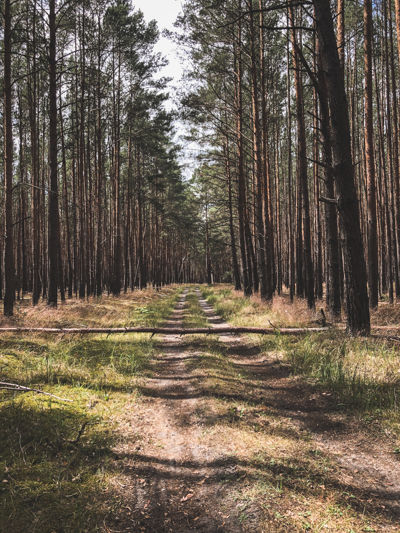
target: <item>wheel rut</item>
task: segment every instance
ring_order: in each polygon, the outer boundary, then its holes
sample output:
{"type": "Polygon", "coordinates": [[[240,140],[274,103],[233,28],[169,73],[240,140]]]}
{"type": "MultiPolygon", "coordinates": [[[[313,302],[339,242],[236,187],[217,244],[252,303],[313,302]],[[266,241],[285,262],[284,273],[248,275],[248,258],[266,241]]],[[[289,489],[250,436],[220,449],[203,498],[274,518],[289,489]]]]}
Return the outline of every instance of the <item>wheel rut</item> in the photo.
{"type": "MultiPolygon", "coordinates": [[[[202,378],[190,372],[190,362],[201,356],[186,339],[176,335],[166,335],[161,340],[162,353],[152,361],[152,376],[142,384],[141,391],[143,398],[140,408],[140,415],[132,417],[131,422],[136,425],[136,431],[143,436],[132,452],[132,443],[126,443],[116,450],[121,461],[124,480],[120,493],[125,502],[125,513],[116,520],[110,531],[123,531],[160,533],[172,531],[182,533],[197,532],[212,533],[227,532],[234,533],[242,531],[234,509],[227,514],[224,501],[229,499],[229,489],[222,483],[227,474],[239,475],[235,465],[231,464],[230,456],[224,449],[210,447],[200,443],[203,430],[197,413],[207,409],[202,387],[202,378]]],[[[184,291],[172,315],[164,326],[173,328],[183,326],[186,296],[188,291],[184,291]]]]}
{"type": "MultiPolygon", "coordinates": [[[[376,447],[352,427],[352,421],[338,414],[333,400],[303,381],[292,377],[289,367],[271,355],[267,359],[259,346],[242,337],[226,334],[217,336],[218,349],[236,372],[229,377],[223,373],[217,376],[208,355],[207,339],[166,335],[160,341],[160,354],[152,360],[152,375],[144,380],[140,387],[141,397],[126,414],[125,437],[115,451],[121,474],[113,489],[120,503],[118,513],[105,525],[108,532],[188,533],[192,532],[219,533],[298,531],[297,527],[283,529],[274,522],[284,506],[288,506],[288,516],[303,510],[302,504],[284,503],[278,497],[269,501],[270,512],[262,501],[250,497],[245,507],[241,507],[244,493],[249,493],[257,483],[274,484],[285,471],[286,459],[277,467],[271,449],[284,438],[283,457],[291,457],[286,476],[287,487],[300,499],[306,497],[311,501],[320,490],[324,499],[325,481],[310,487],[300,472],[309,472],[313,464],[308,462],[307,454],[319,454],[332,465],[326,481],[332,489],[351,496],[349,503],[356,513],[379,510],[382,519],[374,524],[375,531],[398,531],[393,519],[399,512],[400,489],[397,462],[386,453],[380,455],[376,447]],[[269,460],[265,463],[239,442],[242,437],[250,438],[255,427],[259,429],[263,416],[271,417],[249,446],[269,460]],[[298,443],[298,452],[290,449],[290,441],[298,443]],[[233,436],[231,441],[219,433],[220,429],[233,436]],[[265,520],[269,521],[268,529],[263,529],[265,520]]],[[[188,290],[183,293],[165,327],[183,327],[188,290]]],[[[204,298],[199,290],[195,290],[200,306],[210,325],[226,325],[204,298]]]]}

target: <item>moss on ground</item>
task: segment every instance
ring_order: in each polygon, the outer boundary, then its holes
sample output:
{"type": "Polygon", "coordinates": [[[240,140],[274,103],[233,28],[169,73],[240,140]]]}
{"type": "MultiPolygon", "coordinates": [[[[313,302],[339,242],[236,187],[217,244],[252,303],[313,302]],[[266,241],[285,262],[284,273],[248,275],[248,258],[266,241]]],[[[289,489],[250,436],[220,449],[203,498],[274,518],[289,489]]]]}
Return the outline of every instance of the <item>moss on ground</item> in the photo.
{"type": "MultiPolygon", "coordinates": [[[[62,402],[50,397],[33,393],[0,392],[0,531],[51,533],[56,532],[92,532],[102,529],[104,519],[114,510],[112,500],[107,492],[108,480],[116,474],[113,464],[113,448],[120,436],[113,418],[114,413],[121,412],[137,398],[140,377],[149,372],[149,361],[157,352],[156,342],[147,335],[102,335],[84,336],[16,335],[6,334],[0,340],[0,369],[2,380],[40,389],[73,401],[62,402]]],[[[125,295],[120,299],[107,297],[103,300],[86,304],[69,302],[51,315],[42,305],[28,313],[32,324],[38,324],[43,317],[47,324],[74,325],[78,323],[88,325],[161,325],[174,307],[182,289],[175,288],[125,295]]],[[[17,319],[21,324],[25,319],[21,311],[17,319]]]]}

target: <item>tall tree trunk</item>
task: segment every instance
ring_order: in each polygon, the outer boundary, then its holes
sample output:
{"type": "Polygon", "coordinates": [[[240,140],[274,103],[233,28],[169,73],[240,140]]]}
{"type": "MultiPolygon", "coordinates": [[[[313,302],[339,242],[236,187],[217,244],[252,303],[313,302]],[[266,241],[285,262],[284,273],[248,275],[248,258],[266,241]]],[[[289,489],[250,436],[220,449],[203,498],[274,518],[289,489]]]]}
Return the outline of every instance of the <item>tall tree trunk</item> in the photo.
{"type": "Polygon", "coordinates": [[[10,0],[4,0],[4,83],[3,87],[4,123],[4,165],[5,187],[5,240],[4,273],[5,288],[4,297],[4,316],[12,316],[13,312],[15,297],[15,275],[14,254],[13,231],[13,151],[12,116],[12,88],[11,71],[12,27],[11,3],[10,0]]]}
{"type": "Polygon", "coordinates": [[[263,194],[264,223],[265,231],[265,253],[266,279],[266,300],[272,300],[274,288],[275,259],[274,240],[274,233],[273,214],[271,192],[272,188],[271,179],[271,173],[269,157],[268,134],[267,105],[267,91],[265,61],[264,42],[264,17],[263,12],[264,4],[264,0],[259,0],[259,65],[261,80],[260,79],[261,121],[261,144],[262,148],[261,157],[262,158],[263,194]]]}
{"type": "MultiPolygon", "coordinates": [[[[295,82],[296,102],[296,109],[298,140],[297,182],[298,192],[298,208],[300,211],[298,217],[297,242],[297,254],[296,261],[299,261],[304,252],[305,266],[305,272],[306,292],[308,307],[311,309],[315,307],[314,280],[314,270],[312,258],[311,243],[311,229],[309,199],[307,168],[307,159],[306,138],[304,114],[304,109],[303,88],[297,49],[298,45],[296,33],[293,7],[289,7],[289,12],[293,50],[293,61],[295,82]],[[303,225],[303,232],[300,230],[303,225]],[[302,232],[303,234],[303,243],[302,240],[302,232]]],[[[300,281],[302,274],[298,266],[298,281],[300,281]]]]}
{"type": "Polygon", "coordinates": [[[233,278],[235,285],[235,290],[241,290],[241,282],[240,278],[239,265],[237,255],[237,251],[236,240],[233,216],[232,179],[230,162],[229,139],[227,134],[225,137],[225,150],[226,172],[227,179],[228,185],[228,198],[229,220],[229,224],[231,244],[232,269],[233,273],[233,278]]]}
{"type": "Polygon", "coordinates": [[[23,109],[21,92],[18,91],[19,123],[19,163],[20,185],[20,213],[19,218],[20,252],[20,268],[19,272],[20,282],[20,286],[23,294],[28,290],[27,267],[26,240],[26,229],[25,227],[27,218],[26,203],[26,194],[27,194],[25,178],[26,174],[25,164],[26,142],[23,125],[23,109]]]}
{"type": "Polygon", "coordinates": [[[316,27],[320,45],[321,61],[326,80],[331,120],[333,161],[338,197],[338,206],[343,245],[344,264],[346,285],[347,329],[353,334],[363,334],[368,335],[370,331],[370,319],[367,286],[367,279],[363,245],[360,226],[359,206],[356,191],[353,160],[352,161],[349,117],[343,70],[340,63],[329,0],[314,0],[316,19],[316,27]]]}
{"type": "MultiPolygon", "coordinates": [[[[292,162],[292,126],[291,107],[290,60],[289,37],[287,43],[287,98],[288,102],[287,111],[287,130],[288,163],[288,188],[287,192],[288,198],[288,235],[289,241],[288,245],[289,249],[289,256],[288,261],[289,265],[289,281],[290,301],[293,302],[295,289],[295,251],[293,231],[293,205],[292,182],[292,171],[293,167],[292,162]]],[[[287,15],[287,23],[289,27],[289,12],[287,15]]]]}
{"type": "Polygon", "coordinates": [[[400,182],[399,159],[399,122],[397,88],[395,69],[395,60],[393,40],[392,15],[391,3],[387,3],[389,30],[390,47],[388,52],[390,63],[391,83],[393,108],[393,127],[394,131],[393,140],[393,173],[391,201],[391,207],[393,223],[395,258],[395,279],[396,297],[400,298],[400,207],[400,182]]]}
{"type": "Polygon", "coordinates": [[[72,299],[73,287],[73,269],[71,255],[71,246],[70,225],[69,214],[68,195],[67,172],[66,150],[65,146],[64,125],[63,116],[61,106],[61,90],[60,92],[60,110],[59,115],[60,119],[60,136],[61,140],[62,162],[63,192],[64,215],[65,219],[65,243],[67,255],[67,262],[68,284],[68,297],[72,299]]]}
{"type": "MultiPolygon", "coordinates": [[[[113,190],[113,215],[113,230],[114,234],[113,245],[113,263],[112,268],[111,291],[116,296],[120,295],[121,287],[121,268],[122,256],[121,239],[120,216],[120,109],[121,105],[120,101],[121,97],[121,64],[120,51],[118,51],[117,82],[116,92],[113,97],[114,101],[113,119],[114,123],[114,147],[113,190]]],[[[113,84],[116,82],[113,79],[113,84]]]]}
{"type": "Polygon", "coordinates": [[[36,50],[36,5],[34,2],[33,9],[32,36],[31,56],[32,54],[32,65],[29,65],[28,90],[29,110],[30,130],[31,152],[31,203],[32,225],[32,304],[36,305],[39,300],[41,290],[40,279],[40,190],[38,138],[37,111],[37,73],[36,50]]]}
{"type": "Polygon", "coordinates": [[[272,299],[271,280],[267,275],[265,253],[264,203],[264,196],[266,193],[264,186],[263,166],[261,148],[261,135],[259,101],[258,78],[258,67],[256,59],[254,20],[254,14],[252,4],[249,4],[250,18],[250,47],[251,69],[251,90],[252,106],[253,128],[253,152],[256,180],[256,187],[255,198],[256,202],[255,209],[256,222],[255,227],[256,234],[258,279],[260,284],[260,293],[261,299],[268,300],[272,299]]]}
{"type": "MultiPolygon", "coordinates": [[[[327,271],[326,276],[327,284],[327,302],[328,308],[333,316],[338,319],[341,314],[341,288],[340,265],[338,229],[337,220],[337,206],[332,203],[327,203],[325,207],[326,219],[326,225],[327,271]]],[[[326,197],[332,200],[335,196],[334,178],[332,168],[332,149],[330,135],[329,107],[325,77],[322,71],[319,49],[319,43],[317,39],[317,52],[318,67],[317,71],[319,91],[320,113],[320,127],[322,138],[322,153],[323,157],[326,197]]]]}
{"type": "Polygon", "coordinates": [[[368,219],[368,274],[369,296],[370,306],[375,309],[378,305],[378,271],[377,238],[376,201],[376,185],[373,136],[373,98],[372,75],[372,0],[364,0],[364,64],[365,86],[365,152],[366,168],[368,219]]]}
{"type": "Polygon", "coordinates": [[[95,293],[97,296],[101,296],[103,291],[103,226],[102,222],[103,214],[103,165],[102,134],[102,108],[101,85],[101,24],[99,15],[98,24],[98,38],[97,61],[97,85],[96,89],[97,101],[97,122],[96,126],[97,130],[97,194],[96,202],[97,208],[97,228],[96,251],[96,266],[95,270],[96,274],[95,293]]]}
{"type": "Polygon", "coordinates": [[[87,184],[86,179],[85,134],[85,119],[86,85],[86,54],[85,31],[85,7],[83,7],[83,11],[79,20],[81,20],[80,29],[80,62],[81,68],[80,75],[77,68],[76,87],[76,93],[78,96],[78,74],[80,77],[80,103],[79,107],[77,97],[77,125],[80,129],[77,133],[78,149],[77,158],[78,156],[78,182],[79,212],[79,294],[80,298],[85,298],[88,280],[86,275],[87,269],[86,259],[87,249],[87,236],[86,225],[87,217],[85,196],[87,184]],[[79,108],[79,121],[78,118],[78,106],[79,108]]]}
{"type": "MultiPolygon", "coordinates": [[[[237,155],[238,161],[238,207],[239,229],[243,283],[244,296],[252,295],[252,284],[250,280],[251,273],[249,267],[249,260],[248,262],[249,253],[247,248],[246,229],[247,220],[246,209],[246,190],[244,170],[243,122],[243,104],[242,81],[242,31],[241,18],[238,22],[237,41],[235,48],[235,96],[236,120],[237,155]]],[[[239,0],[239,16],[241,13],[241,0],[239,0]]]]}
{"type": "Polygon", "coordinates": [[[339,58],[340,63],[343,70],[344,70],[345,51],[345,0],[337,0],[337,43],[339,58]]]}
{"type": "Polygon", "coordinates": [[[49,156],[50,178],[49,203],[48,214],[48,288],[47,301],[48,305],[56,307],[58,299],[59,269],[59,218],[58,195],[58,172],[57,149],[57,100],[56,41],[56,23],[55,0],[49,0],[49,31],[50,35],[49,48],[49,156]]]}

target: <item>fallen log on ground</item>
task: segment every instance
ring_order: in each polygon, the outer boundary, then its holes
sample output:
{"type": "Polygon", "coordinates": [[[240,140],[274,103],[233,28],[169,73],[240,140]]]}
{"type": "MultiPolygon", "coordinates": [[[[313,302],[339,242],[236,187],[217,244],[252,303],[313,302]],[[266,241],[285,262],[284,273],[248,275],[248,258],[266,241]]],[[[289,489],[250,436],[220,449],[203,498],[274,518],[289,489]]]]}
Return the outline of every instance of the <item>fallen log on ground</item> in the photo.
{"type": "Polygon", "coordinates": [[[165,335],[181,335],[204,334],[231,334],[235,335],[246,334],[252,334],[271,335],[275,334],[290,335],[300,335],[310,333],[316,333],[329,331],[334,328],[321,327],[301,328],[270,328],[217,326],[215,327],[181,328],[173,327],[170,328],[166,327],[137,327],[115,328],[51,328],[47,327],[41,328],[36,327],[32,328],[26,327],[6,327],[0,328],[0,333],[38,333],[61,334],[104,334],[145,333],[165,335]]]}

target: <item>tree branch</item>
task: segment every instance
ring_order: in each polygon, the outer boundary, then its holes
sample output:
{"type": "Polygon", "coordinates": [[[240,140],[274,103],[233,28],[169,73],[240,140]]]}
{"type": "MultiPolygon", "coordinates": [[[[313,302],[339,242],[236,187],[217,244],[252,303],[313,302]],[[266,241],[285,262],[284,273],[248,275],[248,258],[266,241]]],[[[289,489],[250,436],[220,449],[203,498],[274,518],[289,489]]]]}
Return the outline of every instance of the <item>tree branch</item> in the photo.
{"type": "Polygon", "coordinates": [[[40,394],[41,394],[52,397],[61,401],[63,401],[72,402],[73,400],[60,397],[50,393],[41,390],[28,387],[17,384],[4,382],[0,382],[0,391],[1,389],[5,390],[9,390],[19,392],[34,392],[40,394]]]}
{"type": "Polygon", "coordinates": [[[337,206],[338,204],[338,200],[336,199],[328,198],[321,196],[319,198],[320,202],[321,201],[328,204],[332,204],[337,206]]]}

